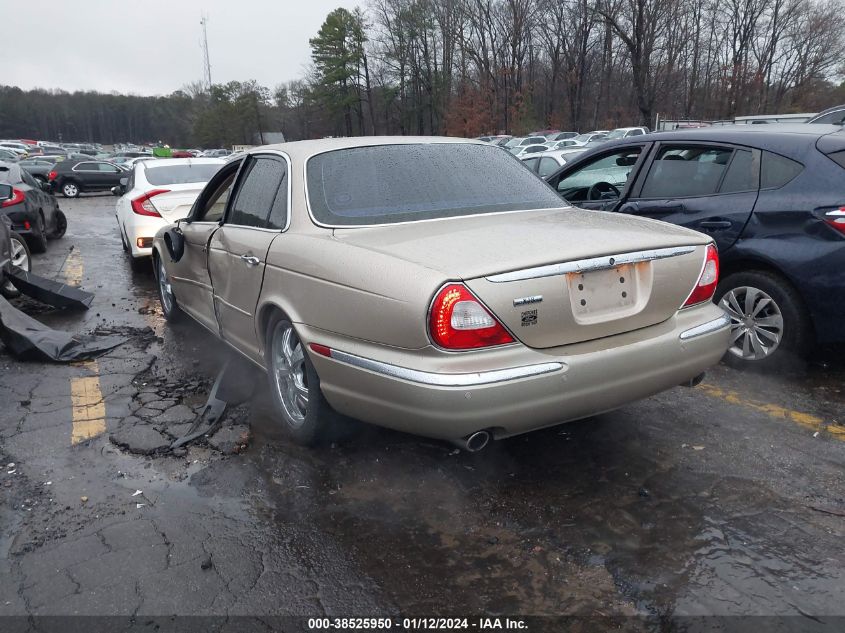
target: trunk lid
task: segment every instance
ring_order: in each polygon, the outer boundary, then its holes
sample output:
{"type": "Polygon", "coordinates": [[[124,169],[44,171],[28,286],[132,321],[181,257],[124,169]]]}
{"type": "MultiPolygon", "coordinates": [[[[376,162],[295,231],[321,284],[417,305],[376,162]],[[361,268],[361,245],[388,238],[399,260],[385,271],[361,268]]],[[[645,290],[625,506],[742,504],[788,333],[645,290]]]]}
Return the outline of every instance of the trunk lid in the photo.
{"type": "Polygon", "coordinates": [[[335,230],[335,238],[379,251],[443,272],[445,279],[462,280],[520,341],[533,348],[547,348],[604,337],[653,325],[672,317],[684,302],[700,275],[707,243],[713,241],[705,235],[670,224],[626,215],[569,209],[562,209],[426,222],[351,230],[335,230]]]}
{"type": "Polygon", "coordinates": [[[204,183],[193,183],[188,185],[167,185],[160,188],[171,190],[169,192],[156,195],[151,200],[156,209],[167,222],[173,223],[177,220],[187,217],[192,206],[204,186],[204,183]]]}

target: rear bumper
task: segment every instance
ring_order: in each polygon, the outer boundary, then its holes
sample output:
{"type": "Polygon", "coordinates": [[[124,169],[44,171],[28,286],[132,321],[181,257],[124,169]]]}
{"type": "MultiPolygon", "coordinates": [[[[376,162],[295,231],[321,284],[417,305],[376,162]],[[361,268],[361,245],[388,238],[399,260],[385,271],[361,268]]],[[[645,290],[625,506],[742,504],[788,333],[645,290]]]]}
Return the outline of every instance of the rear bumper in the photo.
{"type": "Polygon", "coordinates": [[[152,255],[152,247],[153,239],[160,228],[168,224],[164,219],[160,218],[137,215],[133,217],[133,221],[124,225],[127,239],[129,243],[132,258],[148,257],[152,255]],[[138,247],[138,239],[149,240],[150,247],[138,247]]]}
{"type": "Polygon", "coordinates": [[[304,341],[325,344],[333,349],[332,358],[309,354],[321,379],[321,388],[330,404],[339,412],[376,424],[429,437],[456,439],[482,429],[489,429],[497,439],[608,411],[688,381],[719,361],[728,346],[729,321],[720,309],[710,304],[681,312],[665,323],[596,341],[539,351],[521,346],[463,356],[422,349],[414,358],[405,353],[404,363],[385,358],[377,359],[372,345],[353,344],[307,328],[300,333],[304,341]],[[442,357],[464,356],[461,361],[442,357]],[[351,345],[359,350],[343,351],[351,345]],[[470,355],[477,358],[475,369],[470,355]]]}

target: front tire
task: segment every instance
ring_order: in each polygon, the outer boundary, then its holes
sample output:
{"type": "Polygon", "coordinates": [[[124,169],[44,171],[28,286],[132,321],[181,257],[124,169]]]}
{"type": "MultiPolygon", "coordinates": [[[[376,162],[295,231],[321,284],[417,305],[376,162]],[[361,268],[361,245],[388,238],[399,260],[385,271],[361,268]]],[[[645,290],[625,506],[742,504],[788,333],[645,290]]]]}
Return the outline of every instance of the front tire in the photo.
{"type": "Polygon", "coordinates": [[[178,305],[166,272],[162,259],[158,256],[154,256],[153,261],[160,303],[165,320],[172,323],[181,319],[182,312],[178,305]]]}
{"type": "Polygon", "coordinates": [[[31,234],[31,251],[35,253],[44,253],[47,249],[47,233],[43,214],[40,210],[37,215],[37,231],[31,234]]]}
{"type": "Polygon", "coordinates": [[[64,213],[58,208],[55,213],[55,231],[49,236],[53,239],[58,239],[62,238],[65,234],[67,229],[67,219],[64,213]]]}
{"type": "Polygon", "coordinates": [[[789,282],[777,275],[762,271],[750,271],[731,274],[720,282],[716,293],[718,305],[728,313],[731,319],[731,345],[726,356],[728,361],[745,365],[769,366],[781,362],[791,353],[798,356],[806,355],[812,348],[812,330],[809,318],[799,295],[789,282]]]}
{"type": "Polygon", "coordinates": [[[286,432],[297,444],[311,446],[331,440],[343,424],[342,416],[333,410],[324,397],[320,388],[320,380],[291,322],[285,318],[277,317],[268,324],[266,335],[267,370],[272,396],[286,432]]]}

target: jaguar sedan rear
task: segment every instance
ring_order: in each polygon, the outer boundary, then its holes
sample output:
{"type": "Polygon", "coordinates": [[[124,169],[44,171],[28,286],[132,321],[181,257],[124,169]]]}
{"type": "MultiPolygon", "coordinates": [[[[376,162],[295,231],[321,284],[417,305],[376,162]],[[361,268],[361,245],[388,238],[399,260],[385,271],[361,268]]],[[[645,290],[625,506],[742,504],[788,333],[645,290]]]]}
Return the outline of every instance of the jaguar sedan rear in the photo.
{"type": "Polygon", "coordinates": [[[346,416],[422,435],[462,442],[475,449],[491,437],[500,438],[599,413],[695,379],[726,352],[730,320],[710,301],[718,281],[718,255],[710,237],[658,221],[565,208],[552,190],[508,154],[481,142],[433,138],[360,138],[297,142],[257,148],[222,167],[199,196],[187,220],[158,232],[152,248],[166,318],[188,314],[267,372],[281,423],[295,439],[305,444],[321,440],[346,416]]]}

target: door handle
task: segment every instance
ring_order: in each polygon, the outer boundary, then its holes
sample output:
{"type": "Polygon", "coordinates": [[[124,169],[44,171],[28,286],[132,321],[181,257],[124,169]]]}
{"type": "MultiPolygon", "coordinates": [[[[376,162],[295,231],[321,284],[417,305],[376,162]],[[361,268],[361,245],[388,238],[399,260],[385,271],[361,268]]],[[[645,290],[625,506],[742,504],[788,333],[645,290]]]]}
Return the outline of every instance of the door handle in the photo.
{"type": "Polygon", "coordinates": [[[698,225],[699,227],[709,229],[726,229],[731,228],[732,224],[730,221],[701,221],[698,225]]]}
{"type": "Polygon", "coordinates": [[[245,255],[241,255],[239,258],[249,266],[254,266],[259,265],[260,261],[257,257],[245,255]]]}

